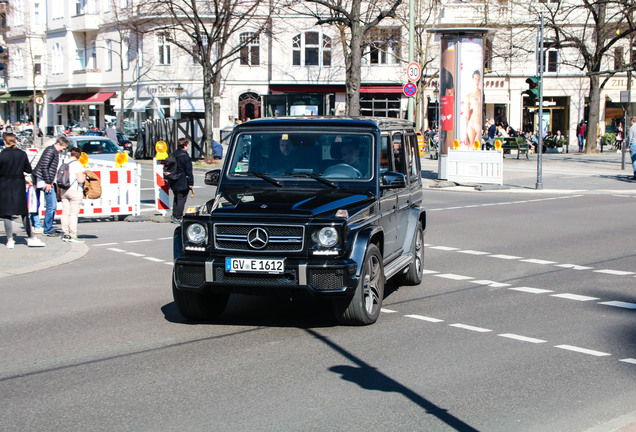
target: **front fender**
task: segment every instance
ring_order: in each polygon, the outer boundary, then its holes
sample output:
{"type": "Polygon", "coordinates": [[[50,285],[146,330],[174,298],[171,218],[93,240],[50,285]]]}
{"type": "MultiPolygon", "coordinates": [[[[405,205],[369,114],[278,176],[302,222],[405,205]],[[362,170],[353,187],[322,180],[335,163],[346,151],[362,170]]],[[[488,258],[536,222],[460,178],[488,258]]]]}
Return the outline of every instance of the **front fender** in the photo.
{"type": "MultiPolygon", "coordinates": [[[[351,251],[350,257],[356,264],[356,277],[360,277],[362,272],[366,253],[369,244],[372,243],[372,239],[377,238],[383,238],[383,232],[381,228],[377,227],[369,227],[358,232],[355,237],[351,251]]],[[[378,244],[378,247],[382,252],[383,248],[383,244],[378,244]]]]}

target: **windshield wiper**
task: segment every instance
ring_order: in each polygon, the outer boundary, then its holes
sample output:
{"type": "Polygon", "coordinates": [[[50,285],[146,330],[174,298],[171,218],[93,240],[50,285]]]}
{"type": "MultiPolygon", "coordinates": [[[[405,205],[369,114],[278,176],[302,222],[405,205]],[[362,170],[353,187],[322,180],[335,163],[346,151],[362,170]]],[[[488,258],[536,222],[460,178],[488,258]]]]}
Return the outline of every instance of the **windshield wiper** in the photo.
{"type": "Polygon", "coordinates": [[[238,173],[234,173],[234,175],[238,175],[242,174],[254,176],[264,180],[278,187],[282,187],[282,184],[273,178],[267,175],[267,173],[255,172],[249,171],[245,171],[247,172],[238,173]]]}
{"type": "Polygon", "coordinates": [[[296,177],[304,177],[311,178],[320,182],[332,188],[338,188],[338,185],[324,178],[319,174],[308,172],[299,172],[295,173],[288,173],[284,174],[285,176],[296,177]]]}

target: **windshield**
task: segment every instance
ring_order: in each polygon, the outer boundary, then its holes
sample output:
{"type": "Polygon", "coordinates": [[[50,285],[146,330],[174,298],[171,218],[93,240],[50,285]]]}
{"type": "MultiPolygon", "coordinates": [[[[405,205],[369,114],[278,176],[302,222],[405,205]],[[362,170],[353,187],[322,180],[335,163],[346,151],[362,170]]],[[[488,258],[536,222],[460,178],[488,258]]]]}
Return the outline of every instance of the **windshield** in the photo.
{"type": "Polygon", "coordinates": [[[75,141],[75,142],[79,148],[88,155],[97,154],[114,154],[122,151],[120,147],[111,140],[106,139],[102,140],[95,140],[88,139],[84,140],[79,140],[75,141]]]}
{"type": "Polygon", "coordinates": [[[312,178],[318,176],[327,179],[368,179],[372,177],[373,147],[373,136],[369,134],[301,132],[266,132],[268,133],[250,134],[245,133],[238,135],[229,170],[229,176],[242,176],[248,173],[259,173],[274,177],[312,178]]]}

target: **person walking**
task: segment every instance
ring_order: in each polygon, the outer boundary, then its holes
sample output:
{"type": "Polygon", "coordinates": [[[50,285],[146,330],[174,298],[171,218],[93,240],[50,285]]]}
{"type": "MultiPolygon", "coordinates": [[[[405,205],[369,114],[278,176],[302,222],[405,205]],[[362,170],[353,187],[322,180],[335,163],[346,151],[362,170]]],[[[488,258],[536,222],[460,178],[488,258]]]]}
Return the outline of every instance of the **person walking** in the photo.
{"type": "Polygon", "coordinates": [[[4,226],[7,239],[6,247],[12,250],[15,246],[13,235],[12,217],[16,215],[21,216],[27,236],[27,246],[32,247],[43,247],[46,243],[35,237],[32,231],[28,213],[26,190],[26,185],[33,186],[32,181],[25,181],[24,175],[32,173],[32,169],[25,152],[16,147],[17,140],[13,132],[4,132],[3,139],[6,147],[0,154],[0,218],[4,219],[4,226]]]}
{"type": "Polygon", "coordinates": [[[186,138],[180,138],[177,143],[177,148],[173,154],[177,161],[177,168],[178,176],[177,180],[170,181],[169,185],[174,194],[173,207],[171,221],[174,223],[181,223],[188,194],[193,189],[193,174],[192,161],[187,152],[189,147],[190,141],[186,138]]]}
{"type": "Polygon", "coordinates": [[[80,147],[73,147],[70,151],[69,171],[70,185],[69,189],[61,189],[61,199],[63,208],[61,218],[61,224],[63,233],[62,240],[67,242],[82,243],[85,242],[79,238],[77,234],[78,216],[83,197],[83,186],[85,179],[84,169],[82,165],[78,160],[82,153],[80,147]]]}
{"type": "Polygon", "coordinates": [[[33,172],[36,181],[37,195],[44,191],[46,209],[42,228],[45,235],[50,236],[57,236],[58,232],[53,227],[53,223],[57,206],[57,197],[54,184],[59,162],[59,154],[66,150],[69,146],[70,142],[66,136],[62,135],[57,138],[56,142],[45,149],[33,172]]]}
{"type": "Polygon", "coordinates": [[[585,123],[582,119],[581,121],[577,127],[577,132],[579,149],[579,153],[583,153],[584,151],[585,135],[586,131],[586,127],[585,123]]]}
{"type": "Polygon", "coordinates": [[[106,128],[105,131],[106,136],[112,140],[116,143],[118,143],[117,135],[117,131],[113,123],[109,123],[106,128]]]}
{"type": "Polygon", "coordinates": [[[631,157],[634,173],[633,180],[636,180],[636,116],[632,116],[631,121],[631,126],[629,130],[628,139],[631,157]]]}

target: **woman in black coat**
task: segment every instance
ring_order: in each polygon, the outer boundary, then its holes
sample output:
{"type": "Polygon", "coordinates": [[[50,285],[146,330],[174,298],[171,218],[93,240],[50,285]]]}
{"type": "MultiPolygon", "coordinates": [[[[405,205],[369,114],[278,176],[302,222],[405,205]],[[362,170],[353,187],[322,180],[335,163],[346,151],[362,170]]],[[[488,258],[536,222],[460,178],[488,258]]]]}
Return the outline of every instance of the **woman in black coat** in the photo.
{"type": "Polygon", "coordinates": [[[27,242],[29,247],[45,246],[43,242],[33,236],[29,219],[26,192],[26,187],[24,173],[30,174],[32,170],[31,165],[25,152],[16,147],[16,139],[14,133],[4,133],[3,137],[5,144],[5,148],[0,154],[0,218],[4,219],[4,226],[7,238],[7,248],[13,248],[15,244],[11,219],[13,215],[21,216],[23,221],[24,227],[28,237],[27,242]]]}

